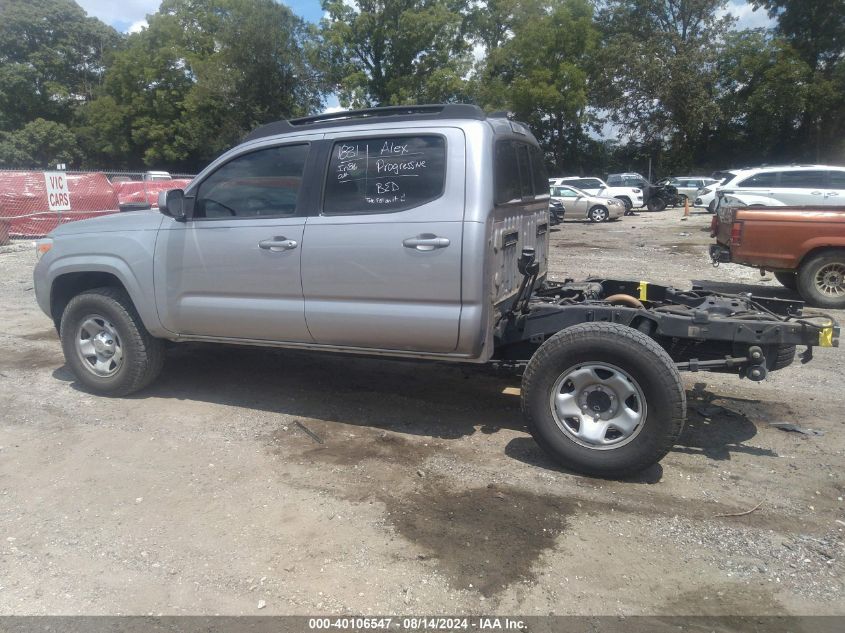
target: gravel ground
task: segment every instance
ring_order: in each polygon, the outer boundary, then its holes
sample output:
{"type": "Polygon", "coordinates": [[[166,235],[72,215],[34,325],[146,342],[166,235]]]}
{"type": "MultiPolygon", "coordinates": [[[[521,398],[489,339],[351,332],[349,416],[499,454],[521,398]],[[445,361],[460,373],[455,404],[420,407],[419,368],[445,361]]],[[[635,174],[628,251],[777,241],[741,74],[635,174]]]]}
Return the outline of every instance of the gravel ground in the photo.
{"type": "MultiPolygon", "coordinates": [[[[841,351],[819,349],[812,364],[792,366],[757,384],[718,374],[686,374],[690,414],[683,437],[661,464],[629,481],[601,481],[558,469],[539,450],[520,422],[518,380],[479,369],[288,352],[192,345],[173,348],[160,381],[140,394],[124,399],[98,398],[79,389],[65,366],[51,323],[35,306],[31,277],[34,255],[28,243],[0,248],[0,614],[174,614],[455,613],[720,615],[844,614],[845,525],[841,351]],[[787,421],[824,432],[823,437],[786,433],[768,424],[787,421]]],[[[600,225],[570,221],[552,233],[552,277],[599,275],[790,297],[789,292],[751,268],[710,266],[706,253],[710,215],[669,210],[600,225]]]]}

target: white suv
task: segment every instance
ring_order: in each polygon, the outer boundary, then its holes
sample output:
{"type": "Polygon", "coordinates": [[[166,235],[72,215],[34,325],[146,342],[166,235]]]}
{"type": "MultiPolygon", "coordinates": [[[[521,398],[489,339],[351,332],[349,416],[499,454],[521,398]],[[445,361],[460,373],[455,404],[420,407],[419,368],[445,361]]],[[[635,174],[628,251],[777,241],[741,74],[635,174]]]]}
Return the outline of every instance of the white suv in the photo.
{"type": "Polygon", "coordinates": [[[638,208],[643,206],[644,202],[642,189],[638,187],[612,187],[599,178],[587,177],[565,177],[563,178],[553,178],[549,179],[550,186],[567,186],[574,187],[592,195],[604,197],[610,197],[615,198],[624,203],[628,212],[633,208],[638,208]]]}
{"type": "Polygon", "coordinates": [[[754,168],[734,171],[720,184],[710,186],[698,192],[695,202],[696,207],[707,207],[712,213],[716,204],[715,198],[717,191],[728,191],[769,197],[789,206],[830,206],[845,205],[845,167],[835,166],[813,165],[811,166],[787,166],[754,168]]]}

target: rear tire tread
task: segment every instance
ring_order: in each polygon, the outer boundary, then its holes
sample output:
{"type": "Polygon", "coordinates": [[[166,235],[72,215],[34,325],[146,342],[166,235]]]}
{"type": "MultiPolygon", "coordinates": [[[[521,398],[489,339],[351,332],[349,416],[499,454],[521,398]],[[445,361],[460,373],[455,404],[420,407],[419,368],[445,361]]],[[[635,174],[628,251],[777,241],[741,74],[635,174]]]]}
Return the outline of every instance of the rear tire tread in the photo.
{"type": "MultiPolygon", "coordinates": [[[[522,379],[522,411],[530,432],[540,446],[561,465],[585,474],[603,477],[625,477],[640,471],[660,461],[674,446],[683,429],[686,416],[686,395],[680,375],[668,353],[650,337],[635,329],[608,323],[584,323],[562,330],[546,341],[535,353],[529,362],[522,379]],[[635,356],[643,356],[644,352],[655,360],[651,367],[658,373],[656,381],[669,400],[667,408],[671,410],[668,426],[659,438],[659,442],[643,453],[617,467],[582,463],[575,464],[567,462],[545,437],[532,411],[530,400],[538,388],[536,384],[545,378],[559,355],[574,345],[594,340],[597,344],[606,343],[611,336],[615,346],[625,348],[635,356]]],[[[654,423],[651,410],[645,424],[654,423]]],[[[544,393],[543,398],[547,399],[549,395],[544,393]]]]}

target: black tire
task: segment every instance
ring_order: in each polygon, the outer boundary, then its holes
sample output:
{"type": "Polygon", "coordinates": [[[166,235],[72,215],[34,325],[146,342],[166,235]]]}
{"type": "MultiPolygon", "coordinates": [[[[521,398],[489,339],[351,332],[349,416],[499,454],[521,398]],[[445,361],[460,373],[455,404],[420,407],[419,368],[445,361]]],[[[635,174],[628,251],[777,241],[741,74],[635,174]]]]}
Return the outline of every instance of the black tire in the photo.
{"type": "Polygon", "coordinates": [[[650,198],[647,204],[647,207],[650,212],[658,212],[662,211],[666,209],[667,205],[666,201],[662,198],[650,198]]]}
{"type": "Polygon", "coordinates": [[[127,293],[122,289],[111,287],[103,287],[86,291],[72,298],[66,307],[61,319],[60,336],[65,359],[78,381],[88,389],[99,394],[113,396],[123,396],[141,389],[150,384],[159,374],[163,365],[165,347],[163,341],[152,336],[145,328],[127,293]],[[91,315],[100,315],[109,321],[120,341],[122,352],[122,361],[113,374],[108,376],[96,375],[77,350],[76,339],[83,321],[91,315]]]}
{"type": "Polygon", "coordinates": [[[828,250],[812,256],[801,265],[797,277],[797,289],[803,299],[813,306],[825,308],[840,309],[845,308],[845,250],[828,250]]]}
{"type": "Polygon", "coordinates": [[[672,447],[681,433],[686,415],[686,398],[679,372],[665,350],[643,333],[622,325],[606,323],[584,323],[562,330],[544,343],[530,360],[522,380],[522,410],[529,429],[535,440],[553,459],[566,468],[592,476],[614,478],[632,475],[660,461],[672,447]],[[643,396],[645,416],[630,439],[616,448],[591,448],[578,442],[559,426],[550,401],[556,384],[573,370],[580,371],[579,365],[589,365],[593,363],[612,366],[626,373],[639,388],[643,396]]]}
{"type": "Polygon", "coordinates": [[[782,345],[777,347],[773,360],[767,353],[767,367],[769,371],[777,371],[785,368],[791,365],[794,361],[796,354],[796,346],[792,345],[782,345]]]}
{"type": "Polygon", "coordinates": [[[715,198],[714,200],[710,202],[707,208],[708,213],[713,214],[715,213],[716,203],[715,198]]]}
{"type": "Polygon", "coordinates": [[[625,206],[626,212],[624,214],[629,215],[633,208],[632,202],[629,198],[622,196],[618,196],[614,199],[620,200],[625,206]]]}
{"type": "Polygon", "coordinates": [[[597,205],[589,210],[588,216],[591,222],[606,222],[609,218],[609,213],[607,208],[601,205],[597,205]]]}
{"type": "Polygon", "coordinates": [[[795,291],[797,290],[797,274],[793,272],[775,272],[774,276],[780,284],[789,289],[795,291]]]}

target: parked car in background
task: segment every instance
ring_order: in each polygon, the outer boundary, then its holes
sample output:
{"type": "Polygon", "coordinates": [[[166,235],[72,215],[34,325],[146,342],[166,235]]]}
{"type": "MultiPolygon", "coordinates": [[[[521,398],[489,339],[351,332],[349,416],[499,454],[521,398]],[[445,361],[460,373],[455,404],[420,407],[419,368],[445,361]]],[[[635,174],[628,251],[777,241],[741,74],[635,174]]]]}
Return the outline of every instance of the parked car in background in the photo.
{"type": "Polygon", "coordinates": [[[618,219],[625,215],[626,209],[625,205],[622,201],[612,197],[593,196],[577,188],[565,185],[551,187],[551,200],[558,203],[562,207],[569,212],[569,219],[588,219],[593,222],[601,222],[618,219]]]}
{"type": "Polygon", "coordinates": [[[549,226],[555,226],[563,222],[566,210],[565,207],[560,200],[549,199],[549,226]]]}
{"type": "Polygon", "coordinates": [[[599,178],[587,177],[565,177],[548,179],[550,186],[567,186],[574,187],[590,195],[615,198],[623,202],[628,213],[634,208],[642,207],[644,203],[643,189],[636,187],[612,187],[599,178]]]}
{"type": "Polygon", "coordinates": [[[748,204],[754,198],[725,193],[720,199],[711,227],[711,234],[717,241],[709,248],[713,263],[735,263],[758,268],[762,271],[771,271],[782,285],[799,292],[803,299],[814,306],[839,309],[845,308],[845,206],[769,206],[759,206],[748,204]]]}
{"type": "Polygon", "coordinates": [[[696,198],[699,191],[719,181],[709,177],[687,176],[675,176],[668,179],[670,183],[677,189],[681,204],[684,204],[685,199],[692,201],[696,198]]]}
{"type": "Polygon", "coordinates": [[[806,166],[770,166],[739,170],[730,173],[720,184],[708,186],[696,197],[695,206],[707,207],[711,213],[715,211],[716,203],[716,195],[717,191],[760,195],[772,198],[791,206],[798,205],[836,206],[845,204],[845,166],[808,165],[806,166]]]}

